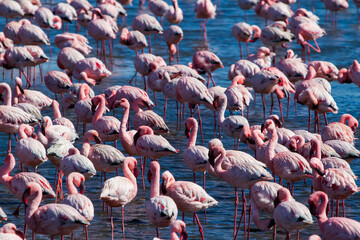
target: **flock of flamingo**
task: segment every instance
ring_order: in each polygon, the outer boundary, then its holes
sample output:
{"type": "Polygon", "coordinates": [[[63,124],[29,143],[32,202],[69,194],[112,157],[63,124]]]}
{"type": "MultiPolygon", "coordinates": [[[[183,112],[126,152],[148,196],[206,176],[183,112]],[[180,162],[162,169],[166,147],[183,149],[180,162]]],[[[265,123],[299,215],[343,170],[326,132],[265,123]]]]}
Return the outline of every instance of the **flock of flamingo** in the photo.
{"type": "MultiPolygon", "coordinates": [[[[143,201],[149,223],[155,227],[154,236],[162,235],[171,239],[206,239],[205,230],[212,225],[202,226],[200,221],[207,221],[207,209],[221,207],[220,196],[208,194],[205,188],[206,172],[223,185],[235,187],[235,205],[232,235],[235,240],[241,231],[246,239],[251,239],[250,220],[262,231],[273,231],[273,240],[280,229],[284,229],[288,240],[292,231],[305,231],[317,218],[318,232],[324,239],[348,240],[360,238],[360,222],[345,217],[345,200],[360,190],[355,183],[357,178],[349,163],[360,156],[354,144],[358,120],[349,114],[343,114],[337,122],[328,123],[326,113],[337,113],[339,109],[331,93],[331,81],[360,84],[360,65],[356,59],[348,69],[338,69],[333,63],[325,61],[310,61],[310,51],[321,52],[317,40],[327,34],[319,25],[319,18],[313,12],[300,7],[300,1],[292,0],[238,0],[238,6],[245,11],[242,22],[236,23],[231,30],[233,36],[239,43],[241,59],[229,66],[223,65],[220,57],[205,49],[193,53],[192,62],[186,65],[178,64],[182,57],[179,47],[184,36],[180,22],[192,20],[183,18],[182,1],[172,0],[172,6],[163,0],[139,0],[139,7],[145,11],[132,19],[131,29],[123,26],[119,29],[117,20],[120,16],[126,27],[128,6],[133,0],[98,0],[92,4],[85,0],[72,0],[41,6],[40,0],[1,0],[0,5],[0,16],[6,19],[0,38],[0,63],[3,68],[3,81],[0,85],[0,97],[4,103],[0,107],[0,132],[8,135],[8,151],[0,170],[0,182],[21,202],[13,214],[19,214],[23,204],[25,223],[23,231],[13,223],[7,223],[0,228],[0,240],[25,239],[27,231],[32,230],[32,240],[38,234],[57,236],[72,235],[76,229],[83,228],[82,238],[93,239],[87,228],[96,216],[92,200],[86,196],[85,184],[100,171],[103,186],[99,198],[103,201],[102,210],[110,214],[111,239],[118,238],[114,232],[113,208],[121,207],[122,237],[126,237],[125,206],[131,203],[139,191],[146,191],[145,174],[151,183],[150,198],[143,201]],[[114,80],[104,92],[99,92],[97,85],[117,71],[113,61],[114,39],[133,51],[135,74],[128,85],[120,85],[114,80]],[[281,100],[287,98],[287,116],[292,95],[296,111],[297,102],[308,107],[308,130],[293,130],[283,127],[286,123],[281,100]],[[178,151],[165,137],[174,130],[167,125],[167,110],[168,98],[176,101],[177,131],[184,126],[188,144],[178,151]],[[176,155],[184,168],[190,168],[195,182],[176,180],[170,168],[161,174],[160,163],[171,155],[176,155]],[[257,94],[261,94],[264,114],[255,117],[262,120],[263,125],[250,125],[248,119],[257,94]],[[205,146],[203,124],[210,124],[212,119],[201,119],[200,105],[204,105],[205,111],[213,112],[214,137],[205,146]],[[231,83],[228,87],[218,86],[211,72],[228,66],[228,77],[231,83]],[[168,63],[160,56],[152,55],[151,35],[155,35],[153,45],[164,39],[168,53],[168,63]],[[53,185],[37,171],[48,159],[54,166],[55,176],[53,185]],[[276,47],[288,48],[286,44],[295,40],[302,48],[301,59],[292,50],[286,49],[286,58],[278,58],[276,47]],[[184,219],[184,213],[191,213],[199,231],[198,235],[188,236],[184,219]],[[253,8],[258,16],[265,19],[266,28],[248,24],[246,11],[253,8]],[[53,44],[61,50],[55,58],[59,70],[43,72],[43,67],[52,58],[53,44]],[[309,194],[307,203],[296,201],[294,182],[304,181],[302,192],[309,194]],[[159,108],[160,102],[155,95],[161,92],[165,97],[163,116],[153,110],[159,108]],[[257,41],[263,44],[254,54],[250,54],[249,45],[257,41]],[[55,98],[35,89],[44,83],[48,90],[55,94],[55,98]],[[253,156],[239,150],[240,142],[255,152],[253,156]],[[241,190],[242,212],[239,220],[237,212],[239,201],[238,190],[241,190]],[[280,116],[273,114],[275,94],[278,100],[280,116]],[[225,146],[221,139],[234,138],[234,146],[225,146]],[[266,94],[271,94],[270,114],[266,107],[266,94]],[[196,172],[201,172],[203,186],[197,185],[196,172]],[[142,84],[137,82],[137,73],[143,78],[143,89],[133,85],[142,84]],[[170,234],[159,234],[159,228],[170,227],[170,234]],[[52,108],[52,117],[42,115],[42,110],[52,108]],[[314,131],[310,132],[312,111],[315,115],[314,131]],[[76,124],[64,116],[76,113],[76,124]],[[98,46],[90,46],[87,36],[96,40],[98,46]],[[122,117],[116,117],[115,108],[123,108],[122,117]],[[50,59],[44,52],[44,45],[49,45],[50,59]],[[69,32],[69,24],[74,24],[77,33],[69,32]],[[55,203],[42,204],[43,199],[54,199],[55,203]],[[320,116],[324,116],[325,126],[320,128],[320,116]],[[148,94],[149,88],[155,94],[152,101],[148,94]],[[185,104],[189,107],[190,117],[185,114],[185,104]],[[57,34],[52,40],[49,34],[56,30],[57,34]],[[246,43],[246,59],[241,44],[246,43]],[[65,176],[67,193],[62,189],[65,176]],[[78,142],[82,141],[81,149],[74,146],[78,142]],[[203,220],[197,215],[201,210],[204,215],[203,220]],[[19,173],[12,174],[17,164],[19,173]],[[15,148],[11,140],[13,135],[16,141],[15,148]],[[178,220],[179,210],[182,214],[182,220],[178,220]],[[140,173],[142,182],[136,180],[140,173]]],[[[194,4],[195,17],[204,20],[199,29],[202,38],[207,41],[207,19],[215,19],[221,0],[196,0],[194,4]]],[[[337,12],[349,7],[347,0],[322,0],[333,25],[337,25],[337,12]]],[[[8,219],[0,207],[0,221],[8,219]]],[[[308,239],[322,239],[317,234],[308,239]]],[[[223,239],[220,235],[207,238],[223,239]]],[[[360,1],[354,0],[355,5],[360,7],[360,1]]]]}

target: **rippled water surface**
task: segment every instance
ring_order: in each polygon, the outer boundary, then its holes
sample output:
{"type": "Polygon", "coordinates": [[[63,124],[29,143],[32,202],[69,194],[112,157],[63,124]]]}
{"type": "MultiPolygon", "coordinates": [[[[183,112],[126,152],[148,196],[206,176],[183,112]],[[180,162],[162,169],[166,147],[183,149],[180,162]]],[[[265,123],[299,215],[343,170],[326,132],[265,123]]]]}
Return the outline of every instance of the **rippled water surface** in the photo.
{"type": "MultiPolygon", "coordinates": [[[[236,40],[232,37],[231,28],[235,23],[244,21],[243,11],[239,9],[235,0],[218,0],[218,6],[216,18],[208,21],[208,37],[206,43],[200,32],[200,21],[194,17],[194,9],[195,1],[184,0],[178,2],[184,13],[184,20],[180,25],[184,32],[184,38],[180,45],[180,63],[185,64],[191,61],[193,55],[196,51],[206,49],[211,51],[218,55],[226,68],[216,70],[213,75],[217,84],[226,87],[230,85],[227,75],[230,65],[239,59],[239,49],[236,40]]],[[[325,11],[322,1],[316,0],[315,6],[317,15],[321,18],[320,25],[326,29],[327,35],[318,40],[322,53],[313,53],[312,60],[327,60],[332,62],[340,68],[349,66],[355,58],[358,58],[360,50],[358,38],[360,34],[355,5],[349,0],[350,8],[338,14],[338,24],[336,28],[332,26],[330,22],[325,20],[325,11]]],[[[207,224],[204,223],[204,212],[199,212],[200,219],[203,224],[206,239],[232,239],[234,207],[234,189],[226,183],[208,176],[206,184],[207,192],[219,201],[219,205],[207,210],[207,224]]],[[[146,181],[146,191],[141,188],[141,178],[138,178],[139,190],[134,200],[125,206],[125,221],[126,235],[128,239],[152,239],[155,235],[155,228],[148,223],[145,211],[145,207],[150,195],[150,186],[146,181]]],[[[176,129],[176,103],[170,100],[168,109],[167,122],[172,132],[165,136],[174,147],[180,149],[180,153],[160,160],[162,171],[169,170],[173,173],[176,179],[192,181],[192,173],[185,165],[182,159],[182,151],[186,148],[187,140],[184,135],[183,122],[180,129],[176,129]]],[[[102,93],[105,88],[115,84],[126,85],[134,72],[133,62],[134,52],[119,44],[117,38],[114,42],[112,77],[105,80],[94,88],[96,94],[102,93]]],[[[86,195],[93,201],[95,208],[95,217],[89,229],[90,239],[111,239],[110,222],[110,216],[102,212],[102,202],[99,198],[102,185],[99,173],[87,182],[86,195]]],[[[360,103],[358,99],[360,94],[357,85],[341,85],[336,82],[332,82],[332,94],[339,108],[339,115],[328,114],[329,122],[337,121],[343,113],[349,113],[355,116],[359,116],[360,103]]],[[[23,208],[19,216],[12,215],[19,202],[4,186],[0,186],[0,204],[8,215],[9,222],[13,222],[22,229],[24,222],[23,208]]],[[[292,129],[307,129],[307,109],[300,105],[298,115],[296,118],[292,101],[289,117],[285,119],[285,126],[292,129]]],[[[205,143],[213,137],[213,116],[211,111],[201,107],[204,126],[205,143]]],[[[346,202],[346,216],[360,221],[360,217],[357,213],[360,204],[359,195],[352,195],[346,202]]],[[[295,199],[305,204],[310,193],[310,180],[305,184],[301,182],[295,184],[295,199]]],[[[260,97],[255,106],[252,102],[249,120],[250,124],[260,124],[263,118],[260,97]]],[[[153,53],[168,60],[166,43],[152,37],[153,53]]],[[[53,185],[55,168],[48,162],[38,167],[38,172],[47,178],[53,185]]],[[[187,214],[185,218],[190,239],[200,239],[197,226],[193,224],[191,215],[187,214]]],[[[59,50],[53,45],[51,58],[43,67],[44,74],[51,70],[57,70],[56,57],[59,50]]],[[[128,7],[127,25],[131,24],[132,19],[138,14],[148,10],[138,8],[138,0],[135,0],[134,4],[128,7]]],[[[255,225],[251,224],[251,239],[271,239],[272,233],[257,230],[255,225]]],[[[115,233],[115,239],[119,239],[121,235],[121,209],[114,209],[115,233]]],[[[312,234],[320,234],[316,222],[300,232],[300,238],[305,239],[312,234]]],[[[266,22],[249,10],[248,17],[249,24],[256,24],[263,28],[266,22]]],[[[7,135],[1,133],[0,159],[5,159],[7,146],[7,135]]],[[[153,109],[162,116],[163,113],[164,99],[159,93],[158,106],[153,109]]],[[[234,141],[225,135],[222,140],[227,149],[231,149],[234,141]]],[[[36,89],[44,92],[50,96],[55,96],[45,86],[37,83],[36,89]]],[[[358,159],[350,163],[356,175],[360,174],[358,159]]],[[[294,49],[295,53],[301,55],[301,47],[292,42],[288,47],[294,49]]],[[[168,239],[169,228],[160,229],[160,237],[168,239]]],[[[76,122],[75,112],[68,110],[65,116],[76,122]]],[[[249,45],[252,53],[261,45],[261,41],[249,45]]],[[[75,234],[75,239],[86,239],[79,229],[75,234]]],[[[310,9],[310,1],[301,0],[301,6],[310,9]]],[[[61,33],[51,29],[50,36],[52,42],[56,34],[61,33]]],[[[277,56],[285,56],[285,49],[278,49],[277,56]]],[[[240,144],[240,149],[253,154],[244,144],[240,144]]],[[[43,115],[53,116],[52,110],[43,110],[43,115]]],[[[278,231],[278,239],[285,239],[284,232],[278,231]]],[[[6,81],[14,85],[8,71],[6,81]]],[[[116,113],[118,117],[122,117],[122,110],[118,109],[116,113]]],[[[47,239],[50,237],[37,235],[36,239],[47,239]]],[[[90,44],[96,48],[96,42],[90,38],[90,44]]],[[[46,54],[50,56],[49,47],[44,47],[46,54]]],[[[69,30],[74,32],[76,27],[72,24],[69,30]]],[[[123,26],[122,20],[118,19],[118,25],[123,26]]],[[[81,141],[77,141],[76,146],[81,147],[81,141]]],[[[241,230],[239,239],[244,238],[241,230]]],[[[89,56],[97,56],[95,51],[89,56]]],[[[17,166],[12,175],[18,172],[17,166]]],[[[164,21],[165,29],[169,24],[164,21]]],[[[30,231],[26,237],[31,238],[30,231]]],[[[275,107],[276,114],[279,108],[275,107]]],[[[0,22],[4,25],[4,19],[0,22]]]]}

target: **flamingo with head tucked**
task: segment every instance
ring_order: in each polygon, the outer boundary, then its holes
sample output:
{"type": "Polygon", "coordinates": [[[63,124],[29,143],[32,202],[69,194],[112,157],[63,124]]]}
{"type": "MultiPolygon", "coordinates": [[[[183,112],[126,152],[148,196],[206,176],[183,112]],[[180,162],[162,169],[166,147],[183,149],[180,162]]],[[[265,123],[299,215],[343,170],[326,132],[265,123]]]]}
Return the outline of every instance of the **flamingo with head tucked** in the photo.
{"type": "Polygon", "coordinates": [[[349,114],[343,114],[340,119],[339,122],[335,122],[331,123],[324,127],[321,131],[321,137],[324,142],[330,140],[340,140],[348,142],[354,144],[354,134],[358,126],[358,120],[351,115],[349,114]],[[347,121],[348,125],[345,125],[347,121]]]}
{"type": "Polygon", "coordinates": [[[4,225],[0,228],[0,239],[9,240],[20,240],[25,239],[24,233],[19,229],[17,228],[15,224],[11,223],[8,223],[4,225]]]}

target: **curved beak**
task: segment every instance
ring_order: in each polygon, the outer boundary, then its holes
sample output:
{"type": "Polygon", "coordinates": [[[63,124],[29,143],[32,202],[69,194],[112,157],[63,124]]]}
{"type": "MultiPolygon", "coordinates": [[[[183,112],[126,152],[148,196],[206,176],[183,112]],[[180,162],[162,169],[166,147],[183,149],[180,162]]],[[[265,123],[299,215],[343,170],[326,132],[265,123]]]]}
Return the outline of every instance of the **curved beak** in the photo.
{"type": "Polygon", "coordinates": [[[86,188],[85,185],[84,181],[81,181],[79,188],[80,192],[80,194],[83,194],[84,193],[86,188]]]}
{"type": "Polygon", "coordinates": [[[152,179],[152,174],[150,168],[147,174],[147,177],[150,184],[152,179]]]}
{"type": "Polygon", "coordinates": [[[140,136],[140,132],[138,131],[137,131],[133,138],[134,139],[134,143],[136,146],[137,141],[140,136]]]}
{"type": "Polygon", "coordinates": [[[185,135],[189,140],[190,135],[190,131],[187,127],[185,123],[185,135]]]}
{"type": "Polygon", "coordinates": [[[97,144],[101,144],[102,141],[101,140],[98,136],[94,136],[95,141],[97,144]]]}

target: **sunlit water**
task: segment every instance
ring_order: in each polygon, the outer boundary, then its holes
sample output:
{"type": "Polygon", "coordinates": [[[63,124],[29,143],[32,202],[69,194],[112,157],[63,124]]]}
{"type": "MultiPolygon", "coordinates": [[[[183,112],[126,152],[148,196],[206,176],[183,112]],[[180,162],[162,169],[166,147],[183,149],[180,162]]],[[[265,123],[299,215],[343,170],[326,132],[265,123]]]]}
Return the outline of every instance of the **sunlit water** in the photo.
{"type": "MultiPolygon", "coordinates": [[[[194,17],[194,9],[195,1],[186,0],[178,2],[184,13],[184,20],[180,25],[184,32],[184,38],[180,45],[180,63],[185,64],[191,61],[194,53],[199,50],[209,50],[218,55],[226,68],[216,70],[213,74],[216,83],[225,87],[230,85],[227,75],[230,65],[239,59],[239,51],[238,44],[231,34],[231,28],[235,23],[244,21],[243,11],[239,9],[235,0],[218,0],[218,6],[216,18],[208,21],[208,37],[206,42],[200,32],[200,21],[194,17]]],[[[349,10],[338,13],[338,24],[335,29],[329,21],[325,21],[325,10],[322,2],[316,1],[316,14],[321,18],[320,25],[326,29],[327,35],[318,40],[322,53],[312,53],[312,60],[327,60],[332,62],[340,68],[349,66],[355,58],[359,57],[359,26],[357,22],[356,9],[351,0],[349,10]]],[[[203,226],[206,239],[232,239],[234,208],[234,189],[229,185],[207,175],[206,189],[209,194],[219,201],[218,206],[207,209],[207,224],[205,224],[203,211],[198,213],[203,226]]],[[[149,224],[146,216],[145,207],[150,195],[150,185],[146,181],[146,190],[141,189],[141,178],[138,179],[139,188],[138,193],[134,200],[125,206],[125,223],[126,235],[128,239],[152,239],[155,235],[155,228],[149,224]]],[[[173,146],[180,150],[180,153],[159,160],[163,171],[169,170],[173,173],[176,179],[192,181],[192,173],[185,165],[182,159],[182,151],[186,148],[187,140],[183,133],[183,121],[180,129],[176,129],[176,106],[174,101],[170,100],[168,106],[167,123],[172,131],[165,136],[173,146]]],[[[133,62],[134,52],[119,44],[118,39],[114,41],[112,76],[93,88],[96,94],[102,93],[105,88],[115,84],[126,85],[134,72],[133,62]]],[[[102,211],[102,202],[99,198],[102,185],[100,177],[102,174],[98,173],[86,183],[86,195],[93,201],[95,208],[95,217],[89,229],[90,239],[111,239],[110,216],[102,211]]],[[[341,85],[336,82],[332,82],[332,94],[339,108],[339,115],[328,114],[328,122],[337,121],[343,113],[349,113],[357,117],[360,106],[358,99],[360,94],[356,85],[341,85]]],[[[21,229],[24,225],[24,218],[23,207],[19,216],[12,215],[19,202],[5,187],[0,186],[0,204],[8,215],[8,222],[13,222],[21,229]]],[[[289,117],[285,119],[284,126],[293,129],[307,129],[307,108],[298,105],[298,116],[295,118],[293,102],[291,102],[289,117]]],[[[213,116],[211,111],[201,107],[203,122],[205,145],[213,136],[213,116]]],[[[295,184],[295,199],[305,204],[310,193],[310,180],[306,184],[302,181],[295,184]]],[[[357,194],[346,200],[346,216],[360,221],[357,212],[360,202],[357,194]]],[[[249,121],[251,125],[261,123],[263,118],[261,101],[258,97],[256,105],[251,102],[249,121]]],[[[166,43],[158,38],[156,42],[152,35],[153,53],[168,59],[166,43]]],[[[38,172],[44,176],[53,184],[55,167],[48,162],[38,167],[38,172]]],[[[197,226],[193,224],[191,215],[187,214],[185,219],[190,239],[200,239],[197,226]]],[[[57,70],[56,57],[59,49],[52,45],[52,57],[43,67],[44,74],[51,70],[57,70]]],[[[128,8],[127,25],[131,25],[132,18],[140,13],[147,12],[146,8],[139,10],[137,0],[128,8]]],[[[269,239],[273,236],[270,232],[258,231],[255,225],[251,224],[251,239],[269,239]]],[[[115,233],[115,239],[121,238],[121,209],[114,209],[115,233]]],[[[301,239],[305,239],[312,234],[320,234],[316,220],[315,223],[300,232],[301,239]]],[[[248,11],[248,23],[265,27],[265,21],[255,15],[253,11],[248,11]]],[[[0,134],[1,143],[0,148],[0,159],[4,159],[6,155],[8,135],[0,134]]],[[[164,97],[158,93],[158,106],[152,109],[163,116],[164,97]]],[[[223,135],[222,141],[227,149],[233,148],[233,139],[223,135]]],[[[37,83],[36,89],[44,92],[49,96],[55,96],[43,85],[37,83]]],[[[359,168],[358,159],[350,163],[355,173],[359,176],[359,168]]],[[[301,55],[301,48],[296,43],[292,43],[287,46],[294,49],[295,53],[301,55]]],[[[76,118],[73,110],[68,110],[65,115],[76,124],[76,118]]],[[[160,229],[160,234],[162,238],[168,239],[169,228],[160,229]]],[[[249,45],[251,53],[261,46],[261,41],[249,45]]],[[[75,239],[85,239],[83,232],[79,229],[75,234],[75,239]]],[[[301,6],[310,9],[310,1],[301,0],[301,6]]],[[[52,43],[55,35],[62,31],[50,30],[50,36],[52,43]]],[[[240,144],[240,150],[253,154],[244,144],[240,144]]],[[[285,49],[278,49],[277,54],[278,58],[285,55],[285,49]]],[[[6,81],[13,86],[13,82],[8,71],[6,81]]],[[[53,115],[51,109],[43,110],[43,115],[53,115]]],[[[285,238],[284,232],[278,230],[278,239],[285,238]]],[[[37,235],[36,239],[48,239],[48,236],[37,235]]],[[[90,38],[91,45],[96,49],[96,42],[90,38]]],[[[119,108],[116,113],[119,118],[123,115],[119,108]]],[[[70,25],[69,31],[74,32],[76,26],[70,25]]],[[[49,48],[45,45],[44,50],[50,56],[49,48]]],[[[17,166],[11,174],[13,175],[19,171],[17,166]]],[[[243,238],[243,231],[239,231],[239,239],[243,238]]],[[[81,141],[76,141],[76,146],[81,147],[81,141]]],[[[118,24],[122,26],[122,20],[118,19],[118,24]]],[[[164,20],[165,29],[169,24],[164,20]]],[[[96,56],[95,50],[90,56],[96,56]]],[[[30,231],[26,237],[31,238],[30,231]]],[[[2,26],[6,22],[2,19],[2,26]]],[[[279,113],[275,106],[275,113],[279,113]]],[[[325,124],[321,120],[321,127],[325,124]]],[[[198,144],[202,143],[198,137],[198,144]]]]}

